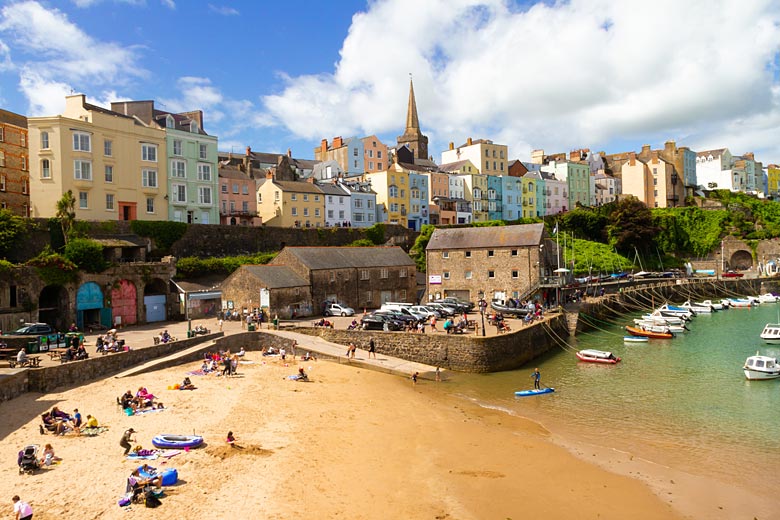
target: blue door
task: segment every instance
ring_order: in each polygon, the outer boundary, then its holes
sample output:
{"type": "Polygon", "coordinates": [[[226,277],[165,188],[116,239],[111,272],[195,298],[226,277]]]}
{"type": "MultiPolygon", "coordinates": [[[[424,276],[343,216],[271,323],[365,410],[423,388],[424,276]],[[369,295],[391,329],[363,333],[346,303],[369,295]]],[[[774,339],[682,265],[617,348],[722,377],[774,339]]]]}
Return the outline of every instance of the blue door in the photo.
{"type": "Polygon", "coordinates": [[[101,322],[101,311],[104,307],[103,300],[103,294],[98,284],[94,282],[87,282],[78,289],[76,297],[77,327],[83,331],[86,325],[96,324],[101,322]]]}
{"type": "Polygon", "coordinates": [[[151,322],[166,321],[166,295],[151,295],[149,296],[144,296],[144,302],[146,309],[146,321],[147,323],[151,322]]]}

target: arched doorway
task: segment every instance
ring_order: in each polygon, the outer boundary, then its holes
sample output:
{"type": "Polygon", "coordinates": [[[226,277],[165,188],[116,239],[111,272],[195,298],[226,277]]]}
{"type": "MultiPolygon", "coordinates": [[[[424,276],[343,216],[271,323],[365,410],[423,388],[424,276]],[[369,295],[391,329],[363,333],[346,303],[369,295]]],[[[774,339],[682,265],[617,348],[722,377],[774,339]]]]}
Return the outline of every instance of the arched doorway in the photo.
{"type": "Polygon", "coordinates": [[[76,297],[76,306],[77,326],[81,331],[90,328],[94,325],[99,325],[106,328],[112,327],[111,313],[111,309],[105,307],[102,290],[98,284],[94,282],[87,282],[78,289],[76,297]]]}
{"type": "Polygon", "coordinates": [[[162,279],[152,279],[144,288],[144,294],[145,316],[146,322],[154,322],[165,321],[167,318],[166,308],[167,298],[167,285],[162,279]]]}
{"type": "Polygon", "coordinates": [[[729,267],[733,269],[741,270],[745,270],[750,269],[753,265],[753,259],[752,255],[749,251],[743,250],[738,250],[733,253],[729,261],[729,267]]]}
{"type": "Polygon", "coordinates": [[[59,330],[66,330],[68,325],[67,321],[68,293],[64,287],[59,285],[50,285],[43,288],[39,296],[38,303],[38,321],[48,324],[59,330]]]}
{"type": "Polygon", "coordinates": [[[128,280],[123,279],[111,289],[111,302],[113,321],[114,326],[123,325],[132,325],[137,323],[137,291],[135,285],[128,280]]]}

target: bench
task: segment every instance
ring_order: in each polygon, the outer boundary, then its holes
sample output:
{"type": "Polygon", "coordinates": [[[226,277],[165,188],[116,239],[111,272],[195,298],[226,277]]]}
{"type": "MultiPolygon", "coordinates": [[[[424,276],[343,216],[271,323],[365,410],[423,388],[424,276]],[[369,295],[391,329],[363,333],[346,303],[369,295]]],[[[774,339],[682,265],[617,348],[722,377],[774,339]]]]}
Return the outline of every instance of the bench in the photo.
{"type": "Polygon", "coordinates": [[[40,356],[28,356],[27,360],[23,362],[19,363],[14,359],[9,360],[9,368],[14,368],[18,365],[20,368],[23,367],[36,368],[40,366],[40,356]]]}
{"type": "Polygon", "coordinates": [[[476,320],[472,319],[469,319],[467,323],[467,329],[473,331],[478,332],[479,328],[479,325],[476,320]]]}

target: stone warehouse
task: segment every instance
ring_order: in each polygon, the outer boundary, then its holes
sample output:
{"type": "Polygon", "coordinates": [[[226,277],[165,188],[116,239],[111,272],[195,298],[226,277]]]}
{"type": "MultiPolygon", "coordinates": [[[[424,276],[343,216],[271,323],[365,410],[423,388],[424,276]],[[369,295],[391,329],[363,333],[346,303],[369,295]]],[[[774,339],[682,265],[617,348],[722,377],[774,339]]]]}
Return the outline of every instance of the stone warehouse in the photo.
{"type": "Polygon", "coordinates": [[[308,280],[286,266],[280,265],[243,265],[221,283],[223,308],[230,311],[237,310],[243,314],[243,310],[252,311],[261,307],[272,318],[276,316],[287,319],[297,316],[311,316],[314,311],[312,303],[311,288],[308,280]]]}

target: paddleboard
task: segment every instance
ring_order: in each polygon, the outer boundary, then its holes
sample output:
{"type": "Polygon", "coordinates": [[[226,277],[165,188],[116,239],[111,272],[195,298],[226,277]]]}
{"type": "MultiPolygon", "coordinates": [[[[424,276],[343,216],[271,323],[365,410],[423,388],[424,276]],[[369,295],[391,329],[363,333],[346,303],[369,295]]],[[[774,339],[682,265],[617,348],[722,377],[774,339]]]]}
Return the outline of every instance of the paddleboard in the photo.
{"type": "Polygon", "coordinates": [[[554,392],[554,388],[547,387],[543,389],[537,390],[530,390],[516,391],[515,396],[521,397],[526,396],[530,396],[542,394],[550,393],[554,392]]]}

